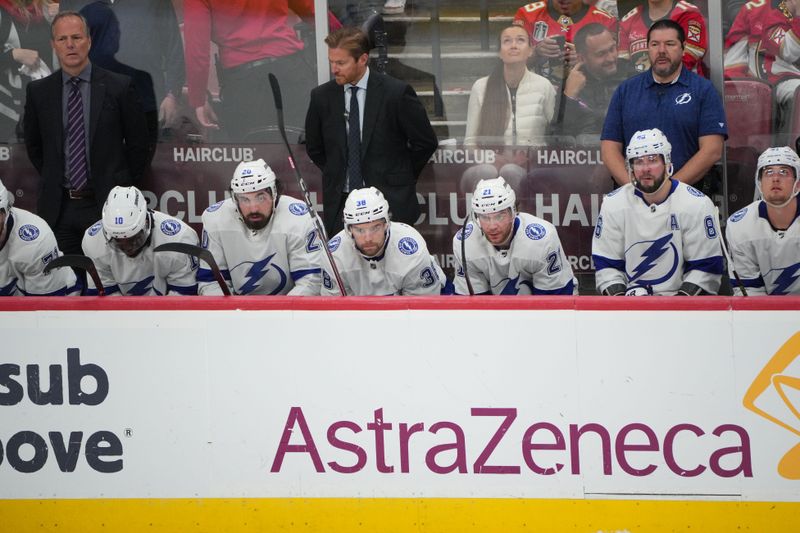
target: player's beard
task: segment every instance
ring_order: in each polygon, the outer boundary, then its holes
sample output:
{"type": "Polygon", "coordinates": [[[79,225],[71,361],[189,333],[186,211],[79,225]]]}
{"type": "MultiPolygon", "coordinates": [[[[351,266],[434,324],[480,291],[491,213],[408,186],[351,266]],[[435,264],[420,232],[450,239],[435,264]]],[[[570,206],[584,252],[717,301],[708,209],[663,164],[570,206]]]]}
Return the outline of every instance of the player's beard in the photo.
{"type": "Polygon", "coordinates": [[[243,218],[243,221],[246,227],[252,230],[257,231],[262,229],[266,227],[270,220],[271,216],[266,216],[262,213],[252,213],[243,218]]]}
{"type": "Polygon", "coordinates": [[[668,78],[672,76],[678,69],[682,63],[682,57],[679,57],[676,61],[672,61],[667,65],[663,65],[656,63],[653,64],[652,67],[654,73],[661,78],[668,78]]]}
{"type": "MultiPolygon", "coordinates": [[[[640,191],[645,194],[652,194],[658,191],[663,185],[666,178],[666,174],[662,173],[661,177],[653,180],[653,184],[649,186],[643,185],[640,179],[636,179],[636,188],[640,191]]],[[[652,177],[649,173],[647,177],[652,177]]]]}

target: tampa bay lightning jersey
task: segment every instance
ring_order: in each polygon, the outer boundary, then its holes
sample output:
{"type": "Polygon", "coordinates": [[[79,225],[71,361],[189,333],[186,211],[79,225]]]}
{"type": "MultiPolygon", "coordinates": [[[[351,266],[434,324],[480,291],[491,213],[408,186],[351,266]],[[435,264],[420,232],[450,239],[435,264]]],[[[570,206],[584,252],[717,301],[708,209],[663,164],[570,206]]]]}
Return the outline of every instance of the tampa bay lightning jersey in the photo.
{"type": "Polygon", "coordinates": [[[718,292],[724,267],[715,210],[711,200],[695,188],[671,179],[670,192],[665,201],[659,204],[647,205],[640,192],[629,183],[604,197],[593,238],[592,256],[596,272],[596,286],[599,293],[614,284],[623,284],[630,290],[638,287],[647,288],[657,295],[674,295],[684,282],[692,283],[713,294],[718,292]]]}
{"type": "MultiPolygon", "coordinates": [[[[511,240],[508,249],[498,249],[487,240],[474,220],[466,224],[465,253],[469,278],[475,294],[515,295],[520,294],[577,294],[577,283],[554,226],[543,219],[527,213],[518,213],[513,224],[511,240]]],[[[456,273],[454,283],[456,294],[469,294],[464,272],[461,247],[462,233],[460,229],[453,238],[453,249],[456,273]]]]}
{"type": "MultiPolygon", "coordinates": [[[[775,230],[770,223],[767,214],[767,205],[762,201],[755,202],[735,213],[728,220],[726,233],[733,265],[749,295],[777,295],[800,294],[800,201],[795,200],[796,211],[794,220],[786,230],[775,230]]],[[[731,284],[735,294],[743,294],[731,271],[731,284]]]]}
{"type": "MultiPolygon", "coordinates": [[[[346,229],[341,231],[329,241],[329,248],[345,287],[346,294],[360,296],[405,295],[439,295],[446,284],[446,278],[436,259],[430,255],[423,237],[412,227],[402,223],[390,222],[387,242],[382,253],[374,258],[367,259],[355,248],[355,242],[346,229]]],[[[326,296],[335,296],[341,294],[334,275],[330,271],[327,261],[323,263],[323,278],[321,295],[326,296]]]]}
{"type": "MultiPolygon", "coordinates": [[[[103,232],[101,220],[94,224],[85,232],[82,242],[83,253],[93,260],[102,284],[107,295],[155,296],[166,295],[193,295],[197,293],[196,274],[198,263],[192,256],[176,252],[154,252],[155,248],[163,244],[177,242],[198,246],[198,234],[187,224],[158,211],[152,211],[152,229],[150,237],[143,250],[136,257],[129,257],[123,252],[114,248],[108,244],[103,232]]],[[[93,281],[89,276],[87,294],[98,294],[93,281]]]]}
{"type": "MultiPolygon", "coordinates": [[[[201,246],[211,251],[223,276],[234,294],[279,295],[320,295],[320,260],[323,244],[318,238],[306,204],[290,196],[280,194],[267,227],[260,230],[252,230],[246,227],[232,198],[210,205],[202,215],[203,231],[201,246]]],[[[203,295],[221,295],[222,291],[208,266],[201,262],[198,274],[198,292],[203,295]]]]}
{"type": "Polygon", "coordinates": [[[76,295],[81,292],[72,268],[57,268],[45,274],[44,269],[50,261],[62,255],[59,250],[53,232],[43,219],[25,210],[11,207],[7,211],[5,222],[6,232],[5,242],[0,242],[0,296],[11,296],[76,295]]]}

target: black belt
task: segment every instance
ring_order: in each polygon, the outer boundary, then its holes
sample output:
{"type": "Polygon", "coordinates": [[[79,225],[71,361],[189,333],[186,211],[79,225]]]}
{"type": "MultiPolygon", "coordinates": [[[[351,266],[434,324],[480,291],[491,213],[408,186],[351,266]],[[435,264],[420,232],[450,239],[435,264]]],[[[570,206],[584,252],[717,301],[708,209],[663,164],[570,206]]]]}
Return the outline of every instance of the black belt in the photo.
{"type": "Polygon", "coordinates": [[[72,200],[93,199],[95,198],[94,192],[93,190],[83,189],[78,190],[74,189],[64,189],[64,192],[67,197],[72,200]]]}
{"type": "Polygon", "coordinates": [[[228,68],[223,69],[225,73],[234,74],[254,69],[275,63],[282,60],[288,59],[294,56],[296,54],[289,54],[289,55],[277,57],[268,57],[248,62],[228,68]]]}

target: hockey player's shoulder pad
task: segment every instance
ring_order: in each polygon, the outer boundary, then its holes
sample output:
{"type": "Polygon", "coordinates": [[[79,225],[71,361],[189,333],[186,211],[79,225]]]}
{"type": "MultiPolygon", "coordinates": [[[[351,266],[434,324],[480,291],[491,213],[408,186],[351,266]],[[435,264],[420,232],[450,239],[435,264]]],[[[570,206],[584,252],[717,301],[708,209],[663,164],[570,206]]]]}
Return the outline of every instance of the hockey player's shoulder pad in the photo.
{"type": "Polygon", "coordinates": [[[729,223],[731,224],[736,223],[742,220],[746,215],[748,211],[748,207],[744,207],[729,217],[728,222],[729,223]]]}
{"type": "Polygon", "coordinates": [[[538,241],[543,239],[548,233],[548,229],[546,225],[545,221],[535,221],[527,224],[524,229],[524,232],[527,238],[533,241],[538,241]]]}
{"type": "Polygon", "coordinates": [[[173,237],[179,234],[183,228],[182,223],[176,219],[172,218],[167,218],[162,220],[158,226],[158,230],[166,237],[173,237]]]}
{"type": "Polygon", "coordinates": [[[687,184],[684,184],[686,191],[692,196],[703,199],[707,198],[705,194],[692,186],[687,184]]]}
{"type": "Polygon", "coordinates": [[[223,200],[209,206],[204,212],[206,212],[210,213],[216,211],[221,208],[225,201],[226,200],[223,200]]]}
{"type": "Polygon", "coordinates": [[[396,245],[401,254],[407,256],[411,256],[415,254],[421,249],[427,249],[427,245],[419,232],[410,226],[400,223],[392,223],[392,229],[394,233],[398,238],[396,245]]]}
{"type": "Polygon", "coordinates": [[[332,238],[328,242],[328,248],[331,253],[335,253],[339,248],[341,244],[342,240],[342,235],[338,234],[332,238]]]}
{"type": "Polygon", "coordinates": [[[293,201],[295,202],[290,203],[288,207],[289,212],[296,216],[302,216],[309,212],[307,205],[302,202],[293,201]]]}
{"type": "Polygon", "coordinates": [[[470,222],[466,224],[466,226],[459,229],[456,233],[454,237],[454,241],[460,241],[464,238],[468,239],[472,234],[474,230],[474,223],[470,222]]]}

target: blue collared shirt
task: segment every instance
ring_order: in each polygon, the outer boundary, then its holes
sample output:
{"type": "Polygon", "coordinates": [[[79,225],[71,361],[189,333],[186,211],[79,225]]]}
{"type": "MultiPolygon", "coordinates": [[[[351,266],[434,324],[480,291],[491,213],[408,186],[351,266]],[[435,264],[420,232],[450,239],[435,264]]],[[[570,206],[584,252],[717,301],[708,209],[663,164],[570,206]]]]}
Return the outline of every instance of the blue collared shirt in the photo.
{"type": "Polygon", "coordinates": [[[676,173],[699,149],[699,137],[717,134],[727,138],[727,125],[722,100],[710,81],[695,74],[682,67],[679,77],[671,84],[656,83],[650,70],[626,80],[617,89],[611,99],[600,139],[623,143],[623,150],[636,131],[658,128],[666,135],[672,147],[671,159],[676,173]]]}

